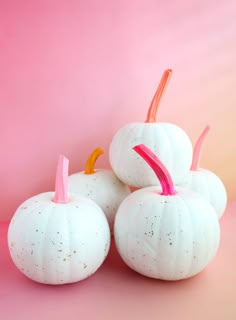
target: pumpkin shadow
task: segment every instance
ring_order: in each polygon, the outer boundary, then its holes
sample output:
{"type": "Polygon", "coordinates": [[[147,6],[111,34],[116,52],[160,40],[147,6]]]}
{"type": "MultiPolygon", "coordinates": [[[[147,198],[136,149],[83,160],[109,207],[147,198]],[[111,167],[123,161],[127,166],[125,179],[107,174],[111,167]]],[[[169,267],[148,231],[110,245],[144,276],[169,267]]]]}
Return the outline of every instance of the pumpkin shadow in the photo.
{"type": "Polygon", "coordinates": [[[122,283],[124,287],[126,283],[131,283],[138,290],[137,288],[145,287],[147,289],[148,287],[158,289],[170,292],[174,290],[175,292],[193,288],[206,278],[207,280],[207,271],[205,270],[198,274],[192,277],[180,280],[170,281],[156,279],[144,276],[133,270],[126,265],[120,256],[118,252],[113,238],[112,238],[110,251],[106,260],[104,263],[104,268],[106,268],[106,272],[113,278],[119,279],[120,283],[122,283]]]}

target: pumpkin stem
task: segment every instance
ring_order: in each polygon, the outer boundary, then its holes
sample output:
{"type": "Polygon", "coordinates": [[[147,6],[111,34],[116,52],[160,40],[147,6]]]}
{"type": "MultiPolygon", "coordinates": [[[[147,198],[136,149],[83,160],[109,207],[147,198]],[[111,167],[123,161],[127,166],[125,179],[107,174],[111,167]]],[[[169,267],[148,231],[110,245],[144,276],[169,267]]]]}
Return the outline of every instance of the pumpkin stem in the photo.
{"type": "Polygon", "coordinates": [[[164,72],[158,87],[149,107],[147,117],[145,122],[147,123],[151,123],[156,122],[156,116],[158,107],[160,103],[160,101],[163,95],[168,82],[172,73],[172,69],[168,69],[164,71],[164,72]]]}
{"type": "Polygon", "coordinates": [[[172,179],[167,169],[157,156],[146,146],[143,144],[139,144],[141,145],[138,145],[133,148],[149,165],[152,168],[160,182],[162,190],[162,195],[175,195],[176,193],[172,179]]]}
{"type": "Polygon", "coordinates": [[[210,127],[211,126],[207,125],[199,137],[195,144],[193,154],[193,158],[191,168],[192,171],[194,171],[198,170],[201,156],[202,146],[204,141],[207,134],[210,129],[210,127]]]}
{"type": "Polygon", "coordinates": [[[52,200],[53,202],[58,203],[64,204],[68,202],[69,201],[68,196],[68,175],[69,161],[65,156],[61,155],[60,154],[57,166],[56,180],[55,185],[55,194],[52,200]]]}
{"type": "Polygon", "coordinates": [[[95,169],[94,169],[96,161],[99,156],[104,153],[102,149],[99,147],[97,148],[92,152],[87,161],[85,166],[85,170],[84,173],[87,174],[91,174],[95,173],[95,169]]]}

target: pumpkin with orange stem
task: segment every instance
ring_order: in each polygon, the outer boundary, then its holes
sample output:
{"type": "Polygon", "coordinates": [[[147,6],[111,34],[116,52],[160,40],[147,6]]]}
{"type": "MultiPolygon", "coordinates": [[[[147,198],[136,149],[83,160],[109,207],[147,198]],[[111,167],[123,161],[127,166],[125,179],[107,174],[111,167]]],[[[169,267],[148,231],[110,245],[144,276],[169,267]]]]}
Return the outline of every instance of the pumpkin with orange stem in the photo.
{"type": "Polygon", "coordinates": [[[156,185],[157,181],[155,175],[148,165],[143,161],[140,156],[136,154],[132,148],[138,144],[144,144],[152,150],[160,159],[164,163],[171,175],[175,184],[183,182],[188,174],[192,160],[192,145],[190,140],[186,133],[179,127],[171,123],[161,122],[156,122],[156,115],[159,104],[172,72],[169,68],[164,73],[160,83],[149,108],[146,121],[143,123],[130,123],[119,129],[113,138],[110,146],[109,155],[110,163],[114,171],[118,178],[128,185],[136,187],[144,187],[152,185],[156,185]]]}
{"type": "Polygon", "coordinates": [[[126,196],[130,194],[130,190],[129,187],[119,180],[116,176],[112,170],[104,169],[95,169],[96,160],[104,151],[100,148],[96,148],[89,157],[85,166],[85,170],[81,172],[70,175],[68,184],[69,186],[69,191],[78,194],[85,196],[91,199],[97,203],[102,209],[106,216],[111,230],[113,230],[113,225],[116,212],[120,204],[126,196]]]}

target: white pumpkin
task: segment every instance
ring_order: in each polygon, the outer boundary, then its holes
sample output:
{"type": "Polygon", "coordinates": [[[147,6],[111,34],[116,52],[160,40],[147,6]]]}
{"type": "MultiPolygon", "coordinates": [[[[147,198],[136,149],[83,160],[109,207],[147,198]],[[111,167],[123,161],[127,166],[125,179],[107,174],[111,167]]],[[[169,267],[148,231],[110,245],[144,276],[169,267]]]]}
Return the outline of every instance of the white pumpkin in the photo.
{"type": "Polygon", "coordinates": [[[100,207],[93,201],[84,197],[72,194],[67,195],[68,161],[65,157],[61,156],[59,160],[58,167],[56,185],[56,193],[50,192],[40,194],[33,197],[24,202],[17,210],[10,223],[8,234],[8,244],[13,261],[19,270],[32,280],[42,283],[56,285],[76,282],[88,277],[98,269],[106,257],[110,246],[110,236],[109,227],[105,216],[100,207]]]}
{"type": "Polygon", "coordinates": [[[146,163],[132,149],[135,145],[144,144],[150,148],[160,159],[166,166],[172,177],[175,184],[180,183],[185,180],[190,168],[192,160],[192,145],[190,140],[186,133],[179,127],[170,123],[156,122],[156,112],[165,87],[171,74],[171,70],[166,70],[163,75],[162,79],[149,108],[148,115],[145,123],[130,123],[118,130],[111,142],[109,152],[109,157],[111,166],[118,178],[128,185],[136,187],[142,187],[159,184],[158,183],[154,173],[146,163]]]}
{"type": "Polygon", "coordinates": [[[197,192],[207,200],[211,203],[215,210],[218,218],[220,219],[224,212],[226,208],[227,202],[227,195],[226,190],[223,183],[219,177],[214,173],[210,171],[205,169],[199,168],[200,156],[203,142],[211,126],[206,126],[206,127],[198,139],[196,143],[194,148],[193,159],[191,170],[188,175],[187,180],[183,186],[187,188],[197,192]]]}
{"type": "Polygon", "coordinates": [[[214,210],[212,206],[198,194],[190,190],[182,188],[175,188],[172,180],[167,170],[157,157],[144,145],[139,145],[134,148],[151,166],[160,180],[161,186],[151,186],[134,192],[124,200],[119,208],[115,219],[114,230],[115,243],[119,253],[126,264],[135,271],[143,275],[154,278],[166,280],[179,280],[193,276],[203,270],[216,254],[220,239],[220,230],[219,223],[214,210]]]}
{"type": "Polygon", "coordinates": [[[85,169],[83,172],[76,173],[69,176],[68,187],[70,192],[76,193],[87,197],[93,200],[101,207],[107,218],[111,231],[113,230],[113,227],[115,215],[120,204],[130,193],[129,187],[119,180],[116,176],[112,170],[100,169],[94,169],[95,163],[99,155],[103,154],[103,150],[100,148],[96,148],[90,156],[86,164],[85,169]]]}

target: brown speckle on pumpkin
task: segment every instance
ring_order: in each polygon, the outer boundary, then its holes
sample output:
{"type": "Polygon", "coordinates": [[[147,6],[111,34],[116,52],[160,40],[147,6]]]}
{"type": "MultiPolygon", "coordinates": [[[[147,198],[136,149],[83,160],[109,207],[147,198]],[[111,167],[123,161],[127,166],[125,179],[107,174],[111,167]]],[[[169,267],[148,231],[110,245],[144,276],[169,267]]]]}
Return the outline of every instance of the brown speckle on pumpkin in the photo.
{"type": "Polygon", "coordinates": [[[33,249],[31,252],[31,255],[33,255],[33,249]]]}
{"type": "Polygon", "coordinates": [[[66,257],[65,259],[64,257],[63,261],[67,261],[66,257]]]}
{"type": "Polygon", "coordinates": [[[87,268],[87,264],[83,264],[83,267],[84,269],[87,268]]]}
{"type": "Polygon", "coordinates": [[[170,242],[169,245],[172,245],[172,242],[170,242]]]}
{"type": "Polygon", "coordinates": [[[58,252],[62,252],[62,248],[61,250],[57,250],[58,252]]]}
{"type": "Polygon", "coordinates": [[[76,251],[76,250],[74,250],[73,252],[75,255],[76,251]]]}

